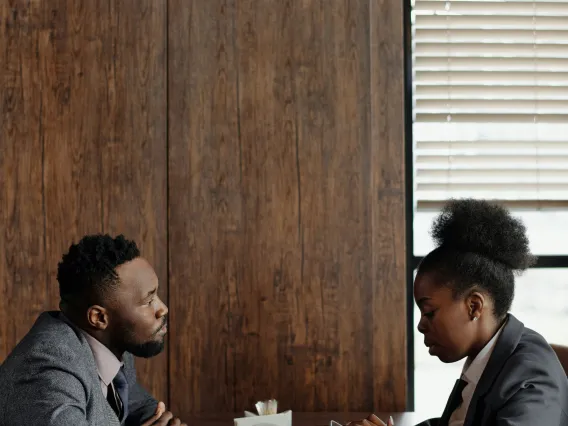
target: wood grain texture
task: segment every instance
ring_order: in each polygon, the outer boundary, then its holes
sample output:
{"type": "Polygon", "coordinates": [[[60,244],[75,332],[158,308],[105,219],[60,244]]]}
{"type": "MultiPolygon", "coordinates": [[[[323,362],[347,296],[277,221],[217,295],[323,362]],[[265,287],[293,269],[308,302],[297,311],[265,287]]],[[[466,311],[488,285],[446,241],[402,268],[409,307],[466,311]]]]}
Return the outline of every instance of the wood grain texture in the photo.
{"type": "Polygon", "coordinates": [[[233,410],[235,370],[243,367],[234,363],[232,331],[242,319],[232,313],[234,300],[238,298],[244,266],[242,262],[242,219],[240,183],[241,177],[237,93],[237,79],[233,33],[234,1],[216,0],[200,1],[170,0],[169,5],[169,58],[168,67],[169,89],[169,174],[170,326],[171,341],[170,356],[171,408],[177,414],[204,411],[233,410]]]}
{"type": "Polygon", "coordinates": [[[190,2],[184,9],[179,0],[170,0],[169,33],[169,117],[170,265],[171,331],[177,345],[170,354],[172,407],[180,413],[252,409],[255,401],[276,396],[282,408],[300,411],[392,409],[406,405],[406,325],[403,319],[406,305],[404,249],[404,192],[398,191],[383,202],[382,197],[393,188],[403,188],[403,110],[386,111],[384,104],[400,106],[382,96],[402,97],[402,64],[391,50],[385,61],[378,57],[375,38],[388,45],[390,37],[402,46],[402,18],[397,25],[396,7],[389,8],[388,26],[371,25],[370,11],[378,13],[371,1],[261,0],[190,2]]]}
{"type": "Polygon", "coordinates": [[[71,243],[91,232],[123,233],[137,240],[162,282],[160,295],[170,301],[169,353],[138,364],[140,380],[161,400],[171,395],[169,406],[176,414],[252,410],[255,400],[278,397],[281,409],[300,411],[341,411],[404,410],[406,399],[406,298],[405,281],[402,3],[391,0],[152,0],[102,1],[54,0],[49,2],[13,0],[0,4],[2,88],[0,110],[0,204],[0,288],[4,293],[0,331],[0,359],[6,356],[42,310],[57,308],[58,288],[55,276],[58,261],[71,243]]]}
{"type": "Polygon", "coordinates": [[[26,11],[23,2],[0,2],[0,25],[2,32],[0,39],[0,66],[2,70],[0,79],[0,283],[0,364],[28,330],[44,307],[48,292],[45,281],[45,263],[42,167],[44,124],[41,119],[43,107],[41,100],[40,61],[36,54],[39,46],[37,18],[26,11]]]}
{"type": "Polygon", "coordinates": [[[403,2],[390,0],[374,0],[370,2],[371,68],[371,103],[372,175],[371,182],[372,218],[373,282],[373,322],[374,356],[373,360],[374,382],[374,396],[373,405],[381,409],[401,411],[405,409],[408,394],[406,371],[407,361],[407,345],[406,320],[408,313],[406,307],[407,294],[406,289],[405,199],[404,86],[403,2]]]}
{"type": "MultiPolygon", "coordinates": [[[[29,1],[2,2],[2,23],[8,37],[1,37],[5,88],[0,130],[1,137],[2,205],[10,208],[3,209],[1,245],[6,256],[0,270],[1,284],[10,296],[10,304],[2,311],[19,321],[3,321],[2,338],[2,358],[23,336],[43,309],[57,309],[59,298],[56,276],[57,264],[70,245],[86,234],[97,232],[124,233],[138,241],[145,255],[154,265],[163,284],[160,294],[167,300],[166,109],[166,3],[148,0],[96,2],[54,0],[49,2],[29,1]]],[[[150,361],[139,362],[140,381],[160,398],[167,398],[167,353],[150,361]]]]}
{"type": "Polygon", "coordinates": [[[58,309],[59,293],[56,277],[58,263],[71,244],[78,241],[83,235],[102,231],[101,132],[105,117],[102,106],[105,102],[104,80],[106,76],[102,67],[108,52],[109,13],[100,2],[73,2],[60,0],[51,2],[33,2],[32,14],[38,16],[43,28],[40,32],[38,53],[41,66],[39,77],[42,83],[41,102],[43,106],[41,119],[44,124],[44,184],[47,274],[48,301],[50,309],[58,309]],[[98,15],[101,19],[91,19],[98,15]]]}
{"type": "MultiPolygon", "coordinates": [[[[100,65],[105,76],[100,93],[106,98],[101,101],[103,120],[100,132],[103,231],[112,235],[123,234],[137,242],[143,255],[154,267],[160,281],[159,296],[166,303],[168,299],[167,264],[167,164],[166,100],[167,3],[163,1],[147,0],[123,0],[109,3],[107,14],[109,21],[108,35],[105,56],[100,65]]],[[[163,353],[150,359],[136,359],[137,371],[141,383],[159,400],[168,401],[168,357],[166,348],[163,353]]]]}

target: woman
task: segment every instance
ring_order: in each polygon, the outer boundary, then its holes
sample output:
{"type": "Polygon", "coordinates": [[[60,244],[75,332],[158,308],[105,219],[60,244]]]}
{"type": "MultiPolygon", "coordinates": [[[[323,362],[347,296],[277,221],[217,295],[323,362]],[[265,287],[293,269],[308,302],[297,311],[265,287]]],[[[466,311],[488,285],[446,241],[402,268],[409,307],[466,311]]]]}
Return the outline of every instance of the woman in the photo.
{"type": "MultiPolygon", "coordinates": [[[[438,357],[443,363],[452,363],[467,358],[461,376],[456,382],[441,418],[428,420],[420,425],[453,426],[501,426],[568,425],[568,379],[554,351],[541,335],[525,327],[519,320],[509,313],[514,295],[514,276],[531,265],[533,261],[524,225],[503,208],[485,201],[466,199],[449,202],[433,225],[432,233],[438,247],[425,257],[419,266],[414,285],[414,297],[421,313],[418,328],[431,355],[438,357]]],[[[376,416],[371,416],[365,423],[384,425],[376,416]]],[[[539,284],[535,283],[535,291],[539,291],[539,284]]]]}

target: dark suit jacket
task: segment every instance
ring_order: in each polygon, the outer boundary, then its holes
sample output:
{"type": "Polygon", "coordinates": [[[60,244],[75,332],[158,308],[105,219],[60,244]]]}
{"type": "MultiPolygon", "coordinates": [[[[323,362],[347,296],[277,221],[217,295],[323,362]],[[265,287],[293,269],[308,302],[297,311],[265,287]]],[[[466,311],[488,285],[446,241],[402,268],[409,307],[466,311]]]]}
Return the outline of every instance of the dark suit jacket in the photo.
{"type": "MultiPolygon", "coordinates": [[[[100,381],[92,351],[83,334],[59,318],[59,312],[46,312],[41,314],[29,332],[16,347],[0,367],[0,426],[24,425],[45,426],[119,426],[120,422],[101,392],[100,381]]],[[[152,416],[157,406],[157,401],[137,384],[133,356],[126,353],[123,358],[125,372],[129,385],[129,415],[124,424],[139,426],[142,421],[152,416]]]]}
{"type": "MultiPolygon", "coordinates": [[[[554,351],[541,335],[525,326],[510,313],[507,321],[473,395],[466,417],[464,426],[568,426],[568,379],[554,351]]],[[[439,419],[431,419],[417,426],[437,426],[439,419]]]]}

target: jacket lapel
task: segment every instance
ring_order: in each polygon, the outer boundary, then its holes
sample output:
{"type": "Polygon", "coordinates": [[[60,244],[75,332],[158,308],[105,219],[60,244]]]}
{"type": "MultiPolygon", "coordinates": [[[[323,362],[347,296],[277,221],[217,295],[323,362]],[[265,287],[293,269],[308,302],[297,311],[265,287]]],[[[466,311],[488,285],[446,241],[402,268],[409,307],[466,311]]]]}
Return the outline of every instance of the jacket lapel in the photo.
{"type": "Polygon", "coordinates": [[[524,329],[524,324],[517,319],[512,314],[508,314],[506,323],[496,343],[493,351],[472,397],[466,417],[464,422],[464,426],[473,426],[475,418],[482,413],[476,413],[479,402],[490,390],[499,373],[502,369],[504,364],[514,351],[519,342],[524,329]]]}

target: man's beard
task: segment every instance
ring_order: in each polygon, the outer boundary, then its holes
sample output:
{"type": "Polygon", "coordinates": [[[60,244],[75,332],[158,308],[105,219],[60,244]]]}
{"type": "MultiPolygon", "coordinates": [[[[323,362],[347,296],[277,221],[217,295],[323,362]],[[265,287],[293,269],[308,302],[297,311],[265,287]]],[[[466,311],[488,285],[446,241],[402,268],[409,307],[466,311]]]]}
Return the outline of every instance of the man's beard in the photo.
{"type": "Polygon", "coordinates": [[[149,358],[155,356],[159,354],[163,351],[165,344],[164,338],[159,341],[151,341],[144,343],[140,344],[128,343],[126,346],[126,351],[137,357],[145,358],[149,358]]]}
{"type": "MultiPolygon", "coordinates": [[[[160,337],[159,340],[152,340],[142,343],[137,343],[129,328],[123,327],[123,336],[126,336],[126,340],[124,344],[124,350],[137,357],[146,358],[150,358],[159,354],[163,351],[165,344],[165,335],[160,337]]],[[[163,326],[167,325],[167,318],[165,318],[162,327],[153,335],[156,337],[163,326]]]]}

